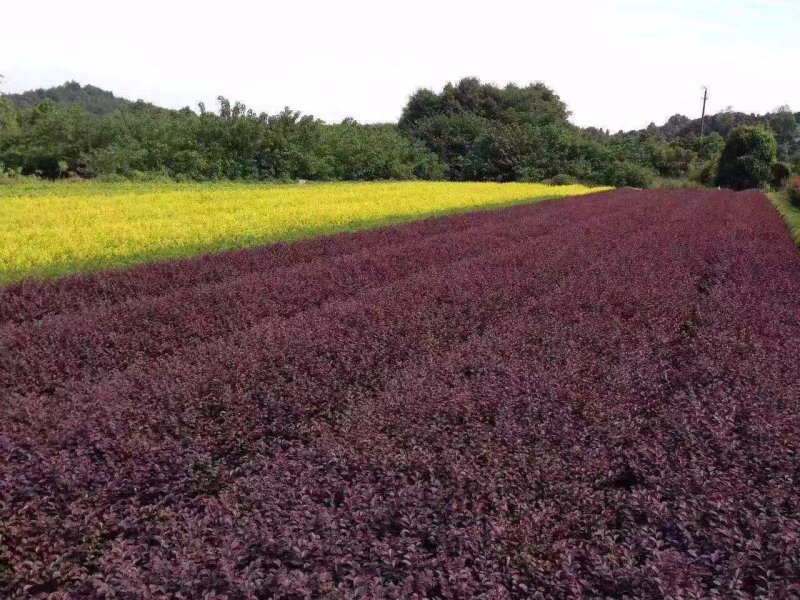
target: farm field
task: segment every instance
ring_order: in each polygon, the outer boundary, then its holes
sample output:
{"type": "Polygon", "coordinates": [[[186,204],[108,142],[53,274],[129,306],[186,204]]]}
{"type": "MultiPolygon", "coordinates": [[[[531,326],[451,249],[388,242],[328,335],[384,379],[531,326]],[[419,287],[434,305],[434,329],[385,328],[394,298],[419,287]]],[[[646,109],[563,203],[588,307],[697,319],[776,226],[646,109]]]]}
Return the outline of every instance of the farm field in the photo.
{"type": "Polygon", "coordinates": [[[96,270],[283,241],[404,222],[434,216],[572,196],[592,191],[583,185],[551,186],[540,184],[451,183],[437,182],[307,184],[302,185],[122,183],[67,182],[0,185],[0,284],[33,276],[44,277],[96,270]]]}
{"type": "Polygon", "coordinates": [[[778,214],[761,192],[621,190],[533,204],[93,274],[0,287],[0,596],[20,599],[67,593],[76,598],[163,596],[191,598],[662,598],[794,598],[800,589],[800,255],[778,214]]]}

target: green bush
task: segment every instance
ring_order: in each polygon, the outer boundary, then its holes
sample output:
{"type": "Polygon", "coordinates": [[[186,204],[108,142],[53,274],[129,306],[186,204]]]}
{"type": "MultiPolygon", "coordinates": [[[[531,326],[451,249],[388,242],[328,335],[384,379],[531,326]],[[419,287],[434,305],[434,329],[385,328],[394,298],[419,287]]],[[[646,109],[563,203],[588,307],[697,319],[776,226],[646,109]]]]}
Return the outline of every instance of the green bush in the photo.
{"type": "Polygon", "coordinates": [[[544,182],[550,185],[571,185],[579,183],[576,178],[569,175],[563,174],[558,174],[544,182]]]}
{"type": "Polygon", "coordinates": [[[800,208],[800,177],[794,177],[790,182],[787,189],[787,194],[790,204],[796,208],[800,208]]]}
{"type": "Polygon", "coordinates": [[[313,173],[315,179],[352,180],[397,180],[442,178],[444,165],[420,143],[404,137],[394,124],[361,125],[352,120],[346,120],[340,124],[322,126],[319,144],[313,149],[313,155],[317,158],[316,167],[313,173]]]}
{"type": "Polygon", "coordinates": [[[702,184],[695,180],[690,179],[686,177],[656,177],[652,183],[652,187],[662,189],[681,189],[692,188],[696,189],[702,187],[702,184]]]}
{"type": "Polygon", "coordinates": [[[763,188],[772,181],[772,167],[777,159],[777,144],[774,133],[769,129],[761,125],[748,126],[744,125],[735,128],[731,133],[720,156],[718,168],[718,182],[720,186],[738,190],[753,188],[763,188]]]}
{"type": "Polygon", "coordinates": [[[772,168],[772,179],[771,184],[773,189],[778,190],[783,189],[786,185],[791,173],[789,166],[781,162],[776,162],[772,168]]]}
{"type": "Polygon", "coordinates": [[[718,164],[719,158],[707,160],[694,166],[690,171],[689,175],[692,180],[696,181],[705,186],[716,186],[718,178],[718,164]]]}
{"type": "Polygon", "coordinates": [[[628,161],[621,161],[613,164],[605,179],[608,184],[617,187],[627,187],[646,188],[651,187],[655,177],[653,171],[641,165],[628,161]]]}

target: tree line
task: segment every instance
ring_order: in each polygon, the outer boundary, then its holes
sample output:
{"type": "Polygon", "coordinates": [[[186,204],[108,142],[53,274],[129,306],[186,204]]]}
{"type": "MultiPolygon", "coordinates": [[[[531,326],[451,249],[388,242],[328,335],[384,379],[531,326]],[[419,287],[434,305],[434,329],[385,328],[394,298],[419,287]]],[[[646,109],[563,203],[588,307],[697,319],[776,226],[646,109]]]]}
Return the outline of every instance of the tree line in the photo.
{"type": "Polygon", "coordinates": [[[538,181],[644,187],[671,181],[731,186],[779,184],[777,180],[800,168],[800,115],[783,108],[763,117],[727,111],[708,118],[705,137],[699,137],[699,122],[677,115],[662,126],[615,134],[595,128],[580,128],[570,123],[567,107],[556,93],[543,84],[495,86],[468,77],[437,91],[420,89],[411,96],[398,123],[362,124],[350,118],[334,125],[287,108],[278,114],[256,113],[243,104],[219,97],[216,110],[166,109],[142,102],[131,102],[94,87],[70,83],[54,88],[0,97],[0,171],[8,176],[135,178],[163,177],[180,180],[335,180],[444,179],[458,181],[538,181]],[[730,178],[747,171],[747,181],[730,178]]]}

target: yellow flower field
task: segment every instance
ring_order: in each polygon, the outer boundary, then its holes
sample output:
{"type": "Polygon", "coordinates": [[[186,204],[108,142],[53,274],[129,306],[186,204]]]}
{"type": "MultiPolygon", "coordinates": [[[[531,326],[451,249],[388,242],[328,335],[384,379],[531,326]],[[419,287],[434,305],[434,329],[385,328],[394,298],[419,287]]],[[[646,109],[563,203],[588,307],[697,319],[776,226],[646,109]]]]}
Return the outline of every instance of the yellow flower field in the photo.
{"type": "Polygon", "coordinates": [[[578,185],[560,186],[520,183],[509,184],[429,182],[312,184],[304,185],[196,184],[63,182],[7,185],[0,186],[0,282],[8,283],[32,276],[45,277],[117,267],[142,262],[167,259],[368,228],[441,215],[584,194],[598,189],[578,185]]]}

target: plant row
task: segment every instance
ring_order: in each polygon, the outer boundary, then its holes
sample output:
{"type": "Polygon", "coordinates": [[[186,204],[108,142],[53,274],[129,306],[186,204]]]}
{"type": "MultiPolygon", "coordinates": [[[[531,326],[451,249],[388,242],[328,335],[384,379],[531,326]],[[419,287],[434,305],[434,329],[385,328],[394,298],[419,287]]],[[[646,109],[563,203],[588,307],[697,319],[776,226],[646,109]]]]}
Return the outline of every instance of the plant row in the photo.
{"type": "Polygon", "coordinates": [[[458,217],[278,248],[197,259],[221,275],[210,279],[201,267],[164,265],[8,289],[16,307],[2,325],[4,402],[0,436],[0,515],[3,525],[0,588],[11,599],[65,592],[76,597],[168,596],[218,598],[375,598],[760,597],[790,598],[798,592],[800,544],[800,383],[795,373],[800,354],[800,259],[779,218],[759,192],[621,192],[458,217]]]}

